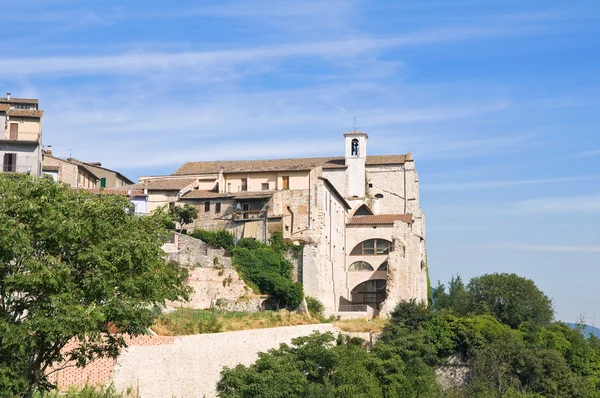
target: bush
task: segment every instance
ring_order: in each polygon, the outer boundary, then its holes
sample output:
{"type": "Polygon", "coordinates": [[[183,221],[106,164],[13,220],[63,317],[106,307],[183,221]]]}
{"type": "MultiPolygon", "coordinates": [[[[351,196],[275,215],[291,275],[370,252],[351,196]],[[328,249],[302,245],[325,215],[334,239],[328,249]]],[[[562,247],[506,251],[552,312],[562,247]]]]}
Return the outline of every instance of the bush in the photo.
{"type": "Polygon", "coordinates": [[[229,232],[225,230],[210,231],[204,230],[196,230],[189,235],[202,241],[216,247],[220,247],[229,251],[231,251],[234,247],[234,236],[229,232]]]}
{"type": "Polygon", "coordinates": [[[307,296],[308,297],[305,297],[307,305],[307,308],[310,315],[316,317],[322,317],[324,310],[324,306],[322,302],[315,298],[307,296]]]}

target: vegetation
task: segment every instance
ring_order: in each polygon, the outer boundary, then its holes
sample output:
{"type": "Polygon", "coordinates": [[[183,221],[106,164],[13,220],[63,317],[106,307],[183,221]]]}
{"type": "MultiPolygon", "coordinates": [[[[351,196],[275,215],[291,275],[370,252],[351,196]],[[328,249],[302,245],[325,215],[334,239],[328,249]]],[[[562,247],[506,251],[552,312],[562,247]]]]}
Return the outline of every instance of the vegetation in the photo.
{"type": "Polygon", "coordinates": [[[152,328],[159,335],[173,336],[243,330],[248,330],[284,326],[292,326],[317,323],[317,321],[309,316],[283,310],[277,311],[263,311],[255,313],[233,312],[210,310],[200,310],[184,308],[179,308],[172,312],[160,316],[152,328]]]}
{"type": "Polygon", "coordinates": [[[171,206],[169,209],[169,214],[174,222],[179,224],[179,232],[183,231],[183,226],[192,222],[197,218],[198,214],[196,207],[188,204],[183,205],[185,206],[171,206]]]}
{"type": "Polygon", "coordinates": [[[97,388],[87,385],[82,388],[71,388],[67,391],[63,393],[57,391],[46,393],[38,393],[33,396],[36,398],[136,398],[139,396],[132,388],[122,393],[117,392],[113,385],[97,388]]]}
{"type": "Polygon", "coordinates": [[[587,340],[582,333],[552,319],[551,303],[530,280],[513,275],[495,274],[475,278],[465,287],[460,278],[453,278],[447,291],[440,283],[432,294],[435,299],[432,306],[409,302],[399,304],[384,327],[381,338],[370,351],[364,350],[356,340],[336,339],[330,334],[317,334],[293,340],[292,345],[284,345],[261,355],[254,365],[224,369],[218,387],[219,397],[453,397],[511,397],[515,398],[564,397],[600,397],[600,340],[593,335],[587,340]],[[470,369],[469,383],[444,392],[439,386],[435,371],[454,355],[463,358],[470,369]],[[518,297],[531,302],[518,304],[518,297]]]}
{"type": "Polygon", "coordinates": [[[188,289],[182,284],[186,273],[177,264],[164,262],[161,246],[168,233],[163,226],[165,215],[159,213],[146,217],[134,216],[133,207],[124,196],[94,195],[55,183],[50,178],[38,179],[18,174],[0,174],[0,396],[32,396],[35,390],[43,391],[53,388],[48,375],[51,369],[60,369],[66,360],[81,367],[96,357],[115,357],[126,344],[122,334],[139,335],[145,333],[155,318],[154,306],[164,304],[165,300],[187,299],[188,289]],[[76,342],[75,347],[67,351],[62,350],[68,342],[76,342]]]}
{"type": "Polygon", "coordinates": [[[384,328],[388,323],[387,319],[377,317],[369,320],[363,318],[351,319],[347,320],[334,322],[334,326],[343,331],[348,332],[382,332],[384,328]]]}
{"type": "Polygon", "coordinates": [[[307,309],[310,315],[314,317],[319,318],[323,317],[324,307],[323,303],[317,299],[312,297],[306,296],[305,298],[307,306],[307,309]]]}
{"type": "Polygon", "coordinates": [[[208,231],[206,230],[196,230],[189,235],[204,242],[216,247],[220,247],[230,251],[234,248],[234,235],[229,232],[225,230],[208,231]]]}

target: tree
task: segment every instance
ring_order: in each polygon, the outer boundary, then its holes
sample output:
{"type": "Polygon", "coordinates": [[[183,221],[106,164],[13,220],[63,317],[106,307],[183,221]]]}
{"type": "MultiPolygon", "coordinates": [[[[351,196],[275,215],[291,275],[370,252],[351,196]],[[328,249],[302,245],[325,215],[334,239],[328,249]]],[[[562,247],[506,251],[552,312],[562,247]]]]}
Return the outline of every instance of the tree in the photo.
{"type": "Polygon", "coordinates": [[[518,328],[521,323],[526,322],[537,324],[548,324],[553,320],[554,312],[551,301],[544,293],[539,290],[532,280],[521,277],[515,274],[496,274],[485,275],[471,279],[467,287],[467,304],[470,312],[477,314],[487,314],[492,315],[502,322],[513,328],[518,328]]]}
{"type": "Polygon", "coordinates": [[[115,357],[126,344],[123,336],[144,334],[155,318],[157,306],[163,306],[166,300],[187,299],[188,289],[182,284],[186,272],[175,263],[165,261],[161,247],[168,235],[163,226],[166,215],[158,213],[147,217],[135,217],[131,203],[123,196],[95,195],[54,182],[48,178],[38,179],[23,175],[0,174],[0,396],[32,396],[35,390],[49,390],[52,386],[48,375],[66,366],[83,366],[97,357],[115,357]]]}
{"type": "Polygon", "coordinates": [[[183,226],[192,222],[197,218],[198,214],[196,207],[186,204],[183,206],[171,206],[169,209],[169,214],[175,222],[179,224],[179,232],[183,231],[183,226]]]}

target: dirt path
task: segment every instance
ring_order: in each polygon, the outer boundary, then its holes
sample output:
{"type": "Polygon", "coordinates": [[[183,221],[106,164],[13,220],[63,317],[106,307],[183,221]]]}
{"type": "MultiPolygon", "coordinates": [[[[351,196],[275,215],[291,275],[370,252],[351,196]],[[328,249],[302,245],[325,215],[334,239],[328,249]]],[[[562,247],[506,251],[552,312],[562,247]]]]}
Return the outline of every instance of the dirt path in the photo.
{"type": "Polygon", "coordinates": [[[332,324],[318,324],[240,331],[178,337],[172,344],[152,346],[131,346],[120,355],[111,379],[118,389],[137,388],[142,398],[161,398],[166,397],[189,398],[216,397],[215,387],[223,366],[233,367],[239,364],[249,365],[255,361],[259,352],[278,347],[282,343],[290,343],[293,338],[310,334],[314,331],[327,332],[336,332],[332,324]]]}

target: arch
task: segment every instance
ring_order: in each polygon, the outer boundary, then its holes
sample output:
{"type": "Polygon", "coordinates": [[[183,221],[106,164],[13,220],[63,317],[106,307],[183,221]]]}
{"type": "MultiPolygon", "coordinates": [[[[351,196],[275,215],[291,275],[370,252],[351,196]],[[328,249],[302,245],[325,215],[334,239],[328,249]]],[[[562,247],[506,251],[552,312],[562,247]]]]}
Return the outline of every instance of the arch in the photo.
{"type": "Polygon", "coordinates": [[[373,211],[365,204],[363,204],[354,211],[353,216],[370,215],[374,215],[373,211]]]}
{"type": "Polygon", "coordinates": [[[383,239],[370,239],[362,242],[355,246],[353,250],[350,253],[350,255],[385,255],[389,254],[391,247],[391,242],[387,240],[383,239]]]}
{"type": "Polygon", "coordinates": [[[381,304],[385,301],[386,295],[386,279],[372,279],[358,284],[351,292],[351,300],[353,304],[365,304],[373,307],[379,309],[381,304]]]}
{"type": "Polygon", "coordinates": [[[349,266],[348,271],[373,271],[374,269],[372,265],[367,262],[363,261],[358,261],[353,263],[349,266]]]}
{"type": "Polygon", "coordinates": [[[387,260],[381,264],[377,269],[377,271],[387,271],[388,269],[388,262],[387,260]]]}
{"type": "Polygon", "coordinates": [[[359,154],[359,140],[355,138],[355,139],[352,140],[351,145],[351,155],[354,156],[358,156],[359,154]]]}

